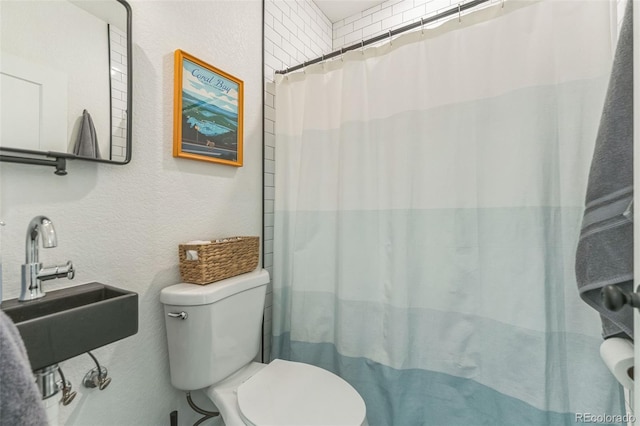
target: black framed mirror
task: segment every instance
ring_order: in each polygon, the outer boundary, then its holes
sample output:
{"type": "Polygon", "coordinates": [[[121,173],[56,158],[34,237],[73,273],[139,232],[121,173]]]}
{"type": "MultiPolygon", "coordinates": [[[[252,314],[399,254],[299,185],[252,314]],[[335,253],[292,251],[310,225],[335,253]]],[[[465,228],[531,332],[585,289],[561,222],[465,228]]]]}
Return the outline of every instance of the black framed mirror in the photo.
{"type": "Polygon", "coordinates": [[[0,7],[0,161],[55,166],[57,174],[66,174],[66,160],[79,160],[126,165],[131,160],[132,72],[131,8],[125,0],[2,0],[0,7]]]}

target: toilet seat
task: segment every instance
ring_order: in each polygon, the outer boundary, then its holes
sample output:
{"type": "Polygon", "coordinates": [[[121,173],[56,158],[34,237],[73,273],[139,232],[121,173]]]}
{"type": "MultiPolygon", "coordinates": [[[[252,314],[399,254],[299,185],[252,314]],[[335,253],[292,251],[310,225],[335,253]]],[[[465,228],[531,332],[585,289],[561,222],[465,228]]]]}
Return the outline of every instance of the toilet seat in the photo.
{"type": "Polygon", "coordinates": [[[260,426],[298,426],[302,425],[309,426],[359,426],[365,424],[366,410],[363,399],[346,381],[324,369],[306,364],[280,360],[274,360],[243,383],[237,389],[237,402],[241,417],[246,424],[260,426]]]}

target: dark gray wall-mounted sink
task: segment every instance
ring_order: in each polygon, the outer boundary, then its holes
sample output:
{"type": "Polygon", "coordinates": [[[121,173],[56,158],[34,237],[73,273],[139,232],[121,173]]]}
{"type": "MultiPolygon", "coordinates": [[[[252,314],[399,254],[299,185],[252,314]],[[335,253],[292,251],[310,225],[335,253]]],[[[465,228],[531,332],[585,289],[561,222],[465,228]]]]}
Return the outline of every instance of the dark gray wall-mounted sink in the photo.
{"type": "Polygon", "coordinates": [[[60,290],[48,292],[43,298],[20,303],[17,299],[3,301],[0,307],[15,323],[24,341],[33,370],[49,366],[137,333],[138,329],[138,294],[99,283],[89,283],[60,290]]]}

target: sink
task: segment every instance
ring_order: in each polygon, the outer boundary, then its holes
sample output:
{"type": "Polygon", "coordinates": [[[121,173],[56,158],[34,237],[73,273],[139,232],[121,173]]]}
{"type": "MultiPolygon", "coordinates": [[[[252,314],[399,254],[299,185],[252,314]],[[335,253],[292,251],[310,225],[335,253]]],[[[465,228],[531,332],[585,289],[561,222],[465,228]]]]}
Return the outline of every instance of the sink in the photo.
{"type": "Polygon", "coordinates": [[[138,297],[137,293],[94,282],[60,290],[47,292],[45,297],[31,301],[20,302],[16,299],[3,301],[0,307],[15,323],[25,343],[32,369],[38,370],[132,335],[138,332],[138,297]]]}

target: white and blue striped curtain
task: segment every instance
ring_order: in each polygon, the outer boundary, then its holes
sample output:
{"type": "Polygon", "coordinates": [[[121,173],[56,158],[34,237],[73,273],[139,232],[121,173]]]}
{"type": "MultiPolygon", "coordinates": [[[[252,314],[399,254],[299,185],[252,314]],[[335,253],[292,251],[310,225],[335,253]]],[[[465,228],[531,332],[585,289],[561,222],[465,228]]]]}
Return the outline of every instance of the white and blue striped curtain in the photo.
{"type": "Polygon", "coordinates": [[[561,1],[519,2],[511,0],[455,19],[437,28],[407,34],[382,47],[350,52],[342,58],[278,79],[276,93],[276,186],[273,281],[273,357],[316,364],[342,376],[364,396],[370,425],[548,425],[576,423],[576,413],[607,415],[608,421],[623,413],[621,390],[599,357],[600,327],[598,315],[579,299],[573,270],[588,172],[612,59],[614,33],[610,1],[561,1]]]}

